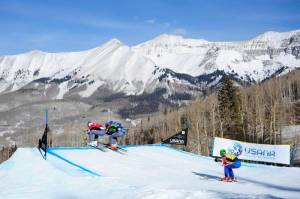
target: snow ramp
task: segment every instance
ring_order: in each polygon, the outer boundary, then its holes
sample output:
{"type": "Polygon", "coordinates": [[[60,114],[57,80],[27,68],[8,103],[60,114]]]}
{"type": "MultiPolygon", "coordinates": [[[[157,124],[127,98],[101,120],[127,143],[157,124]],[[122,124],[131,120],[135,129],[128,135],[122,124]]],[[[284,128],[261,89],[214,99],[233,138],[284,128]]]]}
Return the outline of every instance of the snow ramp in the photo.
{"type": "Polygon", "coordinates": [[[37,148],[19,148],[11,158],[0,165],[0,198],[52,198],[65,199],[94,198],[117,199],[121,198],[128,199],[158,199],[207,198],[300,198],[300,168],[278,167],[243,163],[240,169],[234,170],[239,182],[229,183],[217,181],[223,174],[223,168],[211,158],[176,150],[166,146],[154,145],[124,147],[128,151],[122,154],[109,150],[105,152],[92,148],[51,148],[46,161],[42,158],[37,148]]]}

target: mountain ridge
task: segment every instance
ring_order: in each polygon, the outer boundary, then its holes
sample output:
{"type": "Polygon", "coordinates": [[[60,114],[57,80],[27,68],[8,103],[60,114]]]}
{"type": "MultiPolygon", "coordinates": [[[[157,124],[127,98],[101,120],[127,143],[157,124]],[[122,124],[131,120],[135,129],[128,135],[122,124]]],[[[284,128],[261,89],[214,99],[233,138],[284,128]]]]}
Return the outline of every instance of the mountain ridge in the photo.
{"type": "MultiPolygon", "coordinates": [[[[177,74],[185,74],[191,78],[213,74],[217,71],[222,71],[226,74],[233,75],[242,81],[252,83],[268,78],[275,74],[280,75],[300,66],[300,30],[286,32],[267,32],[249,40],[233,42],[212,42],[201,39],[190,39],[176,35],[162,34],[153,39],[132,47],[115,38],[97,47],[83,51],[75,52],[48,53],[36,50],[16,55],[0,56],[0,93],[5,93],[15,91],[24,87],[34,88],[43,85],[46,90],[51,88],[51,99],[62,99],[70,93],[82,98],[88,98],[100,89],[104,88],[116,93],[124,93],[128,95],[140,95],[145,92],[150,93],[157,88],[166,88],[170,96],[175,93],[175,87],[184,92],[187,86],[191,88],[199,86],[199,82],[195,84],[190,81],[181,81],[177,74]],[[37,81],[42,79],[48,81],[37,81]]],[[[215,85],[200,83],[203,91],[211,86],[216,86],[220,82],[216,81],[215,85]]]]}

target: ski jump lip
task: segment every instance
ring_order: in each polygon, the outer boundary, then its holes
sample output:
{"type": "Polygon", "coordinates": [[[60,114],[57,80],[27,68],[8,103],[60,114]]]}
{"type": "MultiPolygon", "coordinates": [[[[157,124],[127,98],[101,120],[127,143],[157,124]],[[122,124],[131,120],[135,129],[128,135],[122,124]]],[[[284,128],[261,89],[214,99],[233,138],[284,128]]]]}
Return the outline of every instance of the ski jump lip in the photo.
{"type": "Polygon", "coordinates": [[[48,150],[94,150],[94,148],[92,147],[50,147],[52,148],[48,148],[48,150]]]}
{"type": "MultiPolygon", "coordinates": [[[[48,153],[54,156],[71,165],[80,169],[81,170],[86,172],[94,176],[102,176],[98,173],[93,171],[92,170],[73,162],[61,156],[54,152],[54,151],[65,150],[95,150],[95,148],[91,147],[51,147],[53,148],[48,148],[48,153]]],[[[170,147],[170,145],[168,144],[146,144],[142,145],[138,144],[136,145],[124,145],[121,147],[126,149],[126,148],[145,147],[164,147],[180,153],[184,153],[184,154],[193,156],[199,158],[208,160],[212,160],[212,158],[203,156],[189,152],[180,150],[175,148],[170,147]]],[[[243,166],[246,167],[250,167],[263,168],[267,167],[267,166],[251,164],[252,163],[243,163],[243,166]]]]}
{"type": "MultiPolygon", "coordinates": [[[[203,156],[199,154],[192,153],[187,151],[185,151],[175,148],[171,147],[171,145],[169,144],[165,144],[159,143],[157,144],[141,144],[125,145],[121,147],[126,149],[126,148],[143,147],[165,147],[171,150],[181,153],[191,156],[192,156],[203,159],[209,160],[213,160],[213,158],[209,156],[203,156]]],[[[258,168],[267,168],[271,166],[266,165],[260,165],[252,163],[242,162],[243,167],[258,168]]]]}
{"type": "MultiPolygon", "coordinates": [[[[101,176],[101,175],[87,168],[73,162],[65,158],[60,155],[59,155],[52,150],[57,150],[61,149],[63,150],[67,150],[62,148],[57,149],[55,148],[49,148],[48,150],[48,154],[54,155],[53,156],[58,158],[67,163],[84,171],[95,176],[99,176],[97,177],[101,176]]],[[[69,148],[70,150],[72,149],[70,148],[69,148]]],[[[82,149],[84,149],[83,147],[82,149]]]]}

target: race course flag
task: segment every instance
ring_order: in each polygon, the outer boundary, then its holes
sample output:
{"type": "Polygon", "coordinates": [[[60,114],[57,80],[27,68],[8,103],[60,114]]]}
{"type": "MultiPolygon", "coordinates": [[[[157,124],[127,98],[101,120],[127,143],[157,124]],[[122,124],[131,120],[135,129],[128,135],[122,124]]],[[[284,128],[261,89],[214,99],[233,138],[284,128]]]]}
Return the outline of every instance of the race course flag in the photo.
{"type": "Polygon", "coordinates": [[[45,127],[44,132],[41,139],[39,139],[38,148],[43,158],[46,159],[48,147],[47,140],[48,128],[48,110],[46,110],[45,113],[45,127]]]}

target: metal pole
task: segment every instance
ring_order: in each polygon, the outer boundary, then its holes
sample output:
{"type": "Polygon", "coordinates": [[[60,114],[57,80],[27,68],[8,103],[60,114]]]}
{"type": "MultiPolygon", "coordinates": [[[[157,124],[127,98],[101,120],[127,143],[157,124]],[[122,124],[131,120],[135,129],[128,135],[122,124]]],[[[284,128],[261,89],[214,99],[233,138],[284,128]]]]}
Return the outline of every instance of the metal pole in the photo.
{"type": "Polygon", "coordinates": [[[48,125],[48,109],[46,109],[45,112],[45,124],[48,125]]]}
{"type": "Polygon", "coordinates": [[[47,137],[48,131],[48,109],[46,109],[45,112],[45,124],[46,122],[45,131],[45,137],[46,141],[45,146],[46,144],[45,155],[45,160],[47,156],[48,145],[48,141],[47,137]]]}

